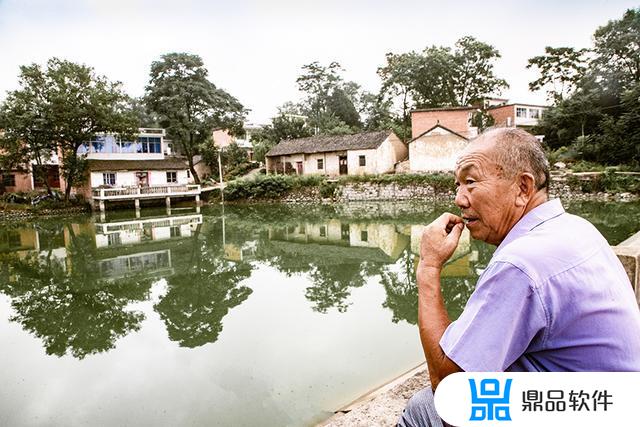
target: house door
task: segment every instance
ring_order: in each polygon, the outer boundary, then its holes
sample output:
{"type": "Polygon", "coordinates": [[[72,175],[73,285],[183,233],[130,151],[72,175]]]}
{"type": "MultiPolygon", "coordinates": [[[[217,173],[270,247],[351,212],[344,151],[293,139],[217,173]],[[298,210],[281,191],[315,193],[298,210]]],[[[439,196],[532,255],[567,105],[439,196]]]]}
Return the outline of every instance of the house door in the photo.
{"type": "Polygon", "coordinates": [[[344,175],[348,174],[347,163],[347,156],[339,156],[339,173],[340,175],[344,175]]]}
{"type": "Polygon", "coordinates": [[[298,176],[303,174],[303,162],[296,162],[296,167],[298,176]]]}
{"type": "Polygon", "coordinates": [[[137,185],[140,187],[147,187],[148,185],[148,173],[146,172],[137,172],[136,175],[137,181],[137,185]]]}

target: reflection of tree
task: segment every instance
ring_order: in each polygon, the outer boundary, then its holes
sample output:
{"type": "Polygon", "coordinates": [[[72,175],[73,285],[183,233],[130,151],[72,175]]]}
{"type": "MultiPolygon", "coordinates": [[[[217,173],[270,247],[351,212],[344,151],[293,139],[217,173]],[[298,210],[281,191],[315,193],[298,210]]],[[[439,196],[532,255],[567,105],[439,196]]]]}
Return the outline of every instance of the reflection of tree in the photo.
{"type": "Polygon", "coordinates": [[[160,315],[166,325],[170,339],[178,342],[180,346],[193,348],[216,341],[222,329],[222,320],[229,310],[245,301],[252,292],[251,288],[237,285],[240,281],[250,276],[252,267],[246,263],[232,263],[223,259],[223,248],[215,243],[215,239],[210,239],[214,242],[207,245],[207,239],[203,242],[198,239],[200,232],[200,225],[195,235],[187,272],[167,278],[169,288],[168,292],[154,308],[160,315]]]}
{"type": "MultiPolygon", "coordinates": [[[[411,324],[418,324],[418,293],[415,272],[415,256],[407,248],[399,261],[400,273],[386,271],[382,273],[381,280],[387,294],[387,298],[383,304],[384,308],[389,308],[393,313],[392,321],[396,323],[403,319],[411,324]]],[[[461,313],[468,299],[475,288],[477,277],[476,275],[464,277],[441,277],[441,284],[442,294],[448,314],[451,320],[457,319],[461,313]]]]}
{"type": "Polygon", "coordinates": [[[387,297],[382,306],[390,309],[393,314],[392,321],[397,324],[400,320],[404,320],[412,324],[417,324],[418,308],[418,295],[414,270],[414,256],[408,247],[403,253],[399,261],[401,268],[400,273],[385,271],[381,274],[381,281],[385,289],[387,297]]]}
{"type": "Polygon", "coordinates": [[[81,359],[88,355],[105,351],[114,347],[116,340],[134,330],[138,330],[144,317],[141,313],[125,311],[125,306],[131,302],[146,299],[150,285],[149,281],[139,282],[131,278],[112,283],[101,282],[96,257],[96,252],[92,236],[76,235],[71,226],[67,227],[71,240],[67,250],[67,264],[52,256],[53,248],[39,254],[33,252],[22,259],[16,256],[9,259],[0,284],[0,289],[12,298],[12,306],[16,313],[10,320],[18,322],[27,330],[43,340],[47,354],[63,355],[69,352],[74,356],[81,359]]]}
{"type": "Polygon", "coordinates": [[[361,262],[352,264],[330,265],[322,265],[314,266],[310,273],[310,277],[314,284],[305,290],[305,297],[314,304],[313,310],[322,313],[326,313],[328,309],[334,307],[340,312],[345,312],[349,304],[346,301],[350,294],[350,288],[362,287],[365,283],[365,277],[361,262]]]}

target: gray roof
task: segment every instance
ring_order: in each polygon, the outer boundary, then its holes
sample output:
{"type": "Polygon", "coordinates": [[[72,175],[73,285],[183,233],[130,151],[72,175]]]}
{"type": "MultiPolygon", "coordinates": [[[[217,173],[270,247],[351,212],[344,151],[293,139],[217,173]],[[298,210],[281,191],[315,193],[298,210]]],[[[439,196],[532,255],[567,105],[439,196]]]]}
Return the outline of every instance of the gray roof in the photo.
{"type": "Polygon", "coordinates": [[[89,171],[113,171],[126,170],[130,171],[134,170],[138,171],[155,170],[184,170],[188,169],[186,162],[177,158],[164,158],[166,159],[152,160],[102,160],[88,159],[89,171]]]}
{"type": "Polygon", "coordinates": [[[372,149],[378,148],[383,141],[393,132],[389,130],[383,131],[367,132],[350,135],[326,135],[288,140],[283,140],[269,151],[265,156],[274,156],[296,154],[302,153],[307,154],[326,152],[351,150],[372,149]]]}

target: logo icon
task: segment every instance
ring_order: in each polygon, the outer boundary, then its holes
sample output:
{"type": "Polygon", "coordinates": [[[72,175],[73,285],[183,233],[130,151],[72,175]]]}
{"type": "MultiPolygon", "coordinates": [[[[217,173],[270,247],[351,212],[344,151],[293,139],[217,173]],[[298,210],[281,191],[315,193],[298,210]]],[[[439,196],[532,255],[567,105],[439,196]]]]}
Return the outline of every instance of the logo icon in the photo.
{"type": "Polygon", "coordinates": [[[480,380],[479,388],[474,379],[468,379],[471,391],[471,399],[472,401],[470,421],[485,421],[483,420],[511,421],[509,409],[510,391],[512,379],[505,379],[503,394],[500,393],[500,380],[493,378],[480,380]]]}

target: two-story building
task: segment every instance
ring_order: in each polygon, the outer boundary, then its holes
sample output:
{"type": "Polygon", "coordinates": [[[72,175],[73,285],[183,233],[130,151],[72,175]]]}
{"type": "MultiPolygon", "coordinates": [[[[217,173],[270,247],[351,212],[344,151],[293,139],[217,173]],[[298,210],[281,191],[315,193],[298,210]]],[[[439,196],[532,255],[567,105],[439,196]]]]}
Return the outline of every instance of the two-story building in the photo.
{"type": "Polygon", "coordinates": [[[173,153],[171,142],[167,140],[164,129],[142,128],[135,141],[123,141],[116,135],[98,135],[78,150],[78,155],[85,155],[88,162],[88,188],[111,187],[140,187],[182,185],[193,182],[190,172],[186,163],[183,159],[172,155],[173,153]]]}

